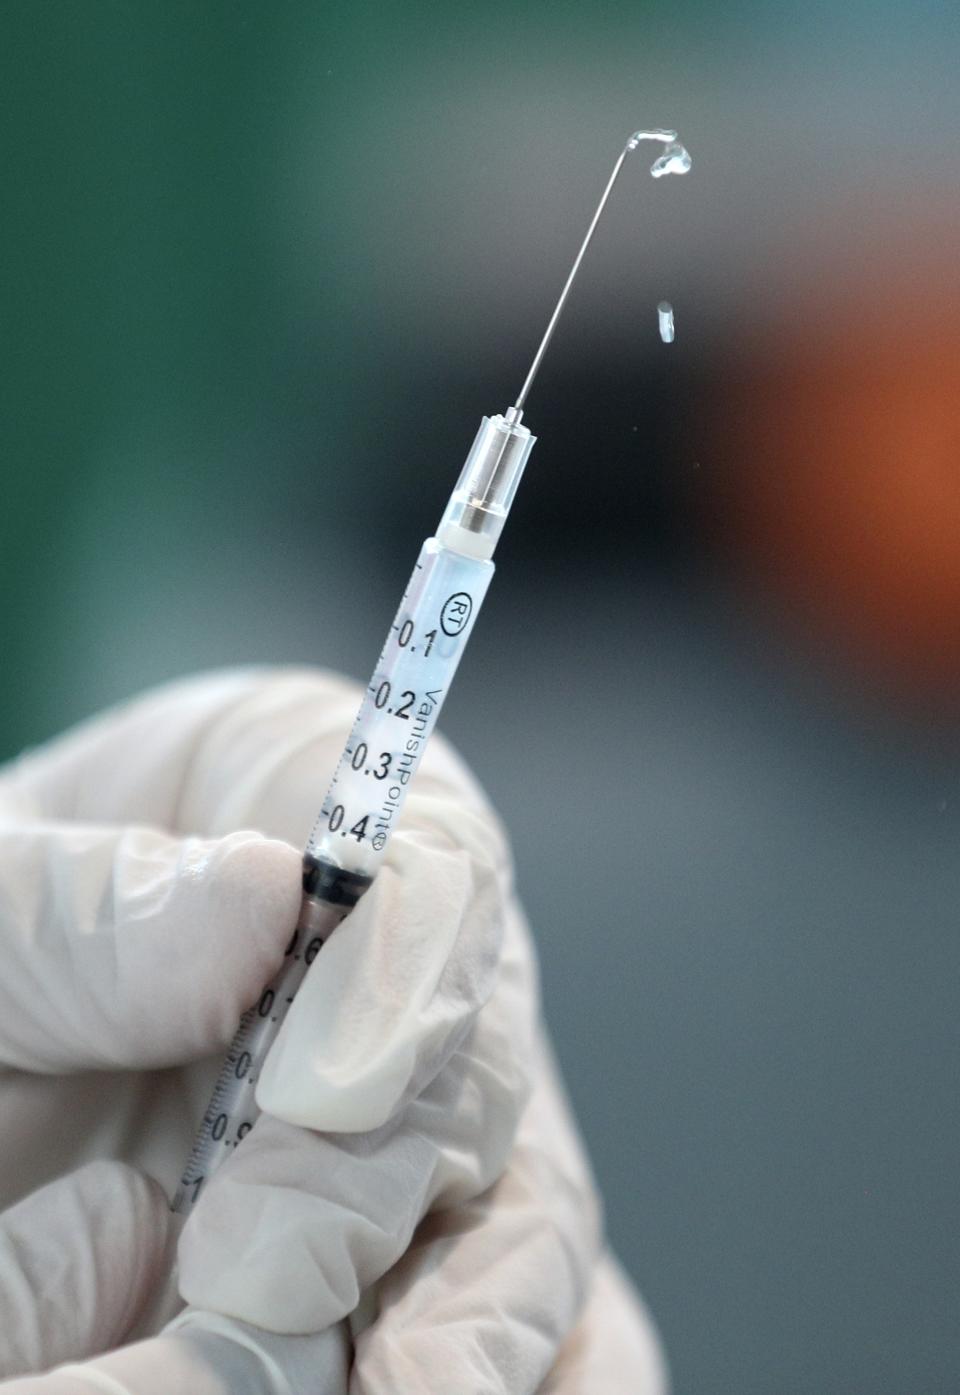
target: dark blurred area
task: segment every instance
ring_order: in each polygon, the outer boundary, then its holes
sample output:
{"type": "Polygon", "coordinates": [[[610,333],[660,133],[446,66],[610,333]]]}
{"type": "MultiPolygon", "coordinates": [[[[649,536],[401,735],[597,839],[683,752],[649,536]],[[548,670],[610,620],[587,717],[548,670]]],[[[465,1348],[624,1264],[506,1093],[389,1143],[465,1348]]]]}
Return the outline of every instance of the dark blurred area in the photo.
{"type": "Polygon", "coordinates": [[[539,440],[497,559],[499,572],[442,723],[488,787],[513,833],[520,887],[540,944],[547,1012],[607,1203],[610,1235],[660,1323],[678,1392],[935,1392],[958,1389],[956,1201],[960,835],[960,185],[958,11],[945,4],[563,6],[317,5],[70,3],[6,4],[0,17],[3,163],[0,749],[6,755],[158,680],[223,663],[314,662],[366,678],[421,538],[434,528],[480,420],[512,402],[617,152],[637,126],[674,125],[694,157],[689,176],[652,183],[642,146],[612,199],[527,408],[539,440]],[[677,342],[659,342],[656,304],[674,303],[677,342]]]}

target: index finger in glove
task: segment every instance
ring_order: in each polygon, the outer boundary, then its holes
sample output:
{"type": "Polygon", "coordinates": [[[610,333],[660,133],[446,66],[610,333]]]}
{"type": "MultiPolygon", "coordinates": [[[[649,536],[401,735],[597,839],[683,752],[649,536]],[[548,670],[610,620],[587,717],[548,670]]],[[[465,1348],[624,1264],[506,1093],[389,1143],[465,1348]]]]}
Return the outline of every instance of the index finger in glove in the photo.
{"type": "MultiPolygon", "coordinates": [[[[113,824],[151,824],[171,831],[207,835],[244,826],[245,820],[215,824],[234,787],[259,781],[257,763],[268,749],[274,765],[280,748],[290,755],[306,741],[313,743],[340,727],[353,699],[349,684],[332,676],[302,684],[303,672],[244,669],[205,674],[167,684],[108,709],[0,768],[0,803],[21,818],[113,824]],[[248,738],[242,749],[230,732],[244,732],[248,738]],[[297,690],[299,714],[292,700],[292,688],[297,690]]],[[[306,831],[294,825],[293,842],[301,844],[306,831]]]]}
{"type": "Polygon", "coordinates": [[[209,1054],[229,1041],[238,1019],[279,964],[300,900],[300,857],[290,845],[247,832],[216,839],[177,839],[155,829],[10,822],[0,825],[0,946],[5,970],[0,978],[0,1064],[25,1070],[47,1072],[124,1067],[163,1067],[209,1054]]]}

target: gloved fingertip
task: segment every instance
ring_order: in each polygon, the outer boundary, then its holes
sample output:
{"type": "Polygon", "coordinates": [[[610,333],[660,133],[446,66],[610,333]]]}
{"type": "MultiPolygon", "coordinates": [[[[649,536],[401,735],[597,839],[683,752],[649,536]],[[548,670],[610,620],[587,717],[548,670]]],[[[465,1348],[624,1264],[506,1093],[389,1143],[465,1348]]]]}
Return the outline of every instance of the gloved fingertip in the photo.
{"type": "Polygon", "coordinates": [[[316,1051],[306,1066],[299,1053],[303,1048],[302,1039],[286,1036],[276,1043],[262,1068],[256,1094],[258,1106],[275,1117],[293,1125],[327,1132],[350,1133],[368,1133],[386,1124],[398,1110],[416,1065],[415,1046],[409,1042],[397,1042],[358,1079],[347,1072],[337,1072],[336,1062],[326,1062],[316,1051]]]}
{"type": "Polygon", "coordinates": [[[116,993],[99,1020],[101,1037],[109,1056],[127,1066],[173,1065],[213,1051],[231,1039],[241,1013],[250,1005],[276,970],[296,923],[301,895],[301,855],[291,845],[247,830],[208,840],[189,838],[155,847],[144,834],[141,849],[130,847],[126,861],[127,896],[118,918],[114,941],[122,993],[116,993]],[[108,1040],[105,1025],[113,1029],[108,1040]]]}
{"type": "Polygon", "coordinates": [[[216,865],[213,878],[221,912],[238,924],[249,924],[264,932],[289,933],[295,924],[301,897],[302,856],[291,844],[252,833],[239,833],[223,839],[221,845],[222,855],[216,865]]]}

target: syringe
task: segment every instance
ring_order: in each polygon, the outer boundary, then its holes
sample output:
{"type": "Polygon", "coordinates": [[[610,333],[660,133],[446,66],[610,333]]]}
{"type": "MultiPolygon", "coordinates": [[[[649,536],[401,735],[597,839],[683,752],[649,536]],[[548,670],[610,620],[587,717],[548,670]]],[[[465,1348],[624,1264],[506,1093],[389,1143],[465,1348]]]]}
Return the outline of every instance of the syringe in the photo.
{"type": "Polygon", "coordinates": [[[435,535],[425,541],[308,842],[303,861],[303,895],[299,917],[278,972],[244,1016],[229,1049],[172,1204],[174,1213],[188,1214],[208,1179],[248,1134],[260,1112],[255,1092],[262,1066],[309,967],[327,939],[373,881],[495,570],[491,559],[536,438],[522,423],[523,407],[582,260],[626,156],[644,139],[666,146],[651,168],[652,176],[688,171],[691,159],[673,131],[653,130],[633,133],[616,162],[514,406],[502,414],[484,418],[435,535]]]}

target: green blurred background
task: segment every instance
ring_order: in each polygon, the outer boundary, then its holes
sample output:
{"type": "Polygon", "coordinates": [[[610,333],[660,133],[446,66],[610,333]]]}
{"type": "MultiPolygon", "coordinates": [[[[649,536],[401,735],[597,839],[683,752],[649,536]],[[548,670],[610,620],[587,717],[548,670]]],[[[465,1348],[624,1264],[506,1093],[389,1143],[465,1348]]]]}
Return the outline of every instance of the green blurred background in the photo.
{"type": "Polygon", "coordinates": [[[527,410],[539,443],[498,557],[500,570],[444,720],[513,830],[521,889],[540,943],[547,1011],[607,1202],[610,1235],[660,1323],[678,1392],[937,1392],[960,1389],[957,1268],[960,570],[958,14],[952,4],[830,4],[354,5],[13,0],[0,9],[3,162],[0,750],[8,755],[149,684],[203,667],[250,661],[316,662],[365,678],[420,540],[435,524],[480,418],[512,401],[615,155],[636,126],[675,125],[695,158],[691,175],[652,184],[639,161],[624,174],[527,410]],[[659,343],[655,305],[674,302],[678,339],[659,343]]]}

